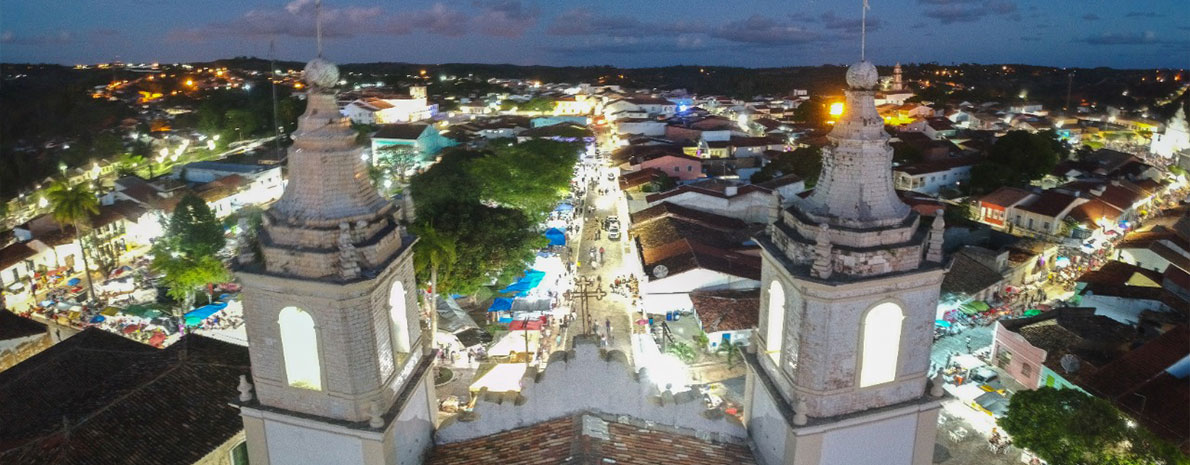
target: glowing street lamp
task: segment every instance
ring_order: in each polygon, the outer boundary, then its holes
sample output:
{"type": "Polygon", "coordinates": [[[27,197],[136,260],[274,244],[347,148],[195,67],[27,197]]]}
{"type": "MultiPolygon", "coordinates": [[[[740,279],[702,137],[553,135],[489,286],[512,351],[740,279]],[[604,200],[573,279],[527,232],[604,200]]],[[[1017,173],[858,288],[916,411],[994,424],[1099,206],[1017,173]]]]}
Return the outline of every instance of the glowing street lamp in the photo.
{"type": "Polygon", "coordinates": [[[832,116],[837,117],[842,115],[844,111],[844,102],[835,102],[830,105],[829,110],[829,114],[832,116]]]}

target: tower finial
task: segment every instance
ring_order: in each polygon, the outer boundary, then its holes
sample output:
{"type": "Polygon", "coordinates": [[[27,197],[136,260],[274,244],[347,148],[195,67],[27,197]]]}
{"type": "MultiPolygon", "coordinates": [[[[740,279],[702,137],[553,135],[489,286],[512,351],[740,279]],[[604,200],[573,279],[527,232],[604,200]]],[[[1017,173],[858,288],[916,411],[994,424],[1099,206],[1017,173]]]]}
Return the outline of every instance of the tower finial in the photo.
{"type": "MultiPolygon", "coordinates": [[[[321,58],[323,50],[322,43],[322,28],[321,5],[322,4],[321,0],[315,0],[316,18],[316,35],[317,53],[317,57],[321,58]]],[[[864,0],[866,5],[867,0],[864,0]]]]}
{"type": "Polygon", "coordinates": [[[869,0],[862,0],[861,27],[861,61],[865,61],[866,35],[866,13],[870,8],[869,0]]]}

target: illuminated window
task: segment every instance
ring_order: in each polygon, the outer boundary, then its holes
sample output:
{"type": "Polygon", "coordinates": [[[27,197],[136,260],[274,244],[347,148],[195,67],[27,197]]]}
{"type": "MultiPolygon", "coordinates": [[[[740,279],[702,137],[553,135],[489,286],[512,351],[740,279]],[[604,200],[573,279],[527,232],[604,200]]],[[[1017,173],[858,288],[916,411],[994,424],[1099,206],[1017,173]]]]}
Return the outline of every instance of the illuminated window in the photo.
{"type": "Polygon", "coordinates": [[[863,320],[861,329],[862,337],[862,357],[860,363],[860,388],[891,381],[896,378],[902,325],[904,317],[900,307],[893,303],[883,303],[869,310],[863,320]]]}
{"type": "Polygon", "coordinates": [[[288,385],[307,389],[321,390],[321,377],[317,337],[313,319],[307,312],[295,307],[286,307],[279,313],[278,322],[288,385]]]}
{"type": "Polygon", "coordinates": [[[406,295],[401,280],[395,280],[391,286],[389,301],[393,346],[394,351],[400,353],[408,353],[410,350],[410,340],[408,326],[408,318],[406,304],[406,295]]]}
{"type": "Polygon", "coordinates": [[[785,309],[784,307],[785,301],[784,291],[782,285],[775,280],[770,283],[769,296],[768,315],[765,334],[766,352],[772,359],[774,363],[779,364],[782,345],[782,333],[785,309]]]}

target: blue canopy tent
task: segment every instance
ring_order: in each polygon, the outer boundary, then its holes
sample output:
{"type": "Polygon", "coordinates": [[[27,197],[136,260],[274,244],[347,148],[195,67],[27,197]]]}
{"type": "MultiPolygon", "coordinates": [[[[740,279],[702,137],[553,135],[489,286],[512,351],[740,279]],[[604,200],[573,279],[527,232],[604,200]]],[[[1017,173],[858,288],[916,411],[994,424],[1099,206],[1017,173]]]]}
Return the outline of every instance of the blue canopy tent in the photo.
{"type": "Polygon", "coordinates": [[[521,297],[528,295],[528,291],[536,288],[544,277],[546,272],[530,269],[525,272],[524,276],[504,289],[499,292],[504,293],[508,293],[512,292],[521,297]]]}
{"type": "Polygon", "coordinates": [[[196,326],[204,320],[212,315],[225,308],[227,304],[223,302],[220,302],[200,307],[184,315],[185,322],[187,326],[196,326]]]}
{"type": "Polygon", "coordinates": [[[76,286],[80,284],[81,282],[80,278],[71,278],[71,279],[67,281],[67,285],[72,286],[76,286]]]}
{"type": "Polygon", "coordinates": [[[565,212],[570,211],[574,209],[574,206],[568,203],[561,203],[553,210],[556,212],[565,212]]]}
{"type": "Polygon", "coordinates": [[[566,245],[566,236],[565,232],[557,228],[551,228],[545,231],[545,236],[549,241],[549,246],[562,246],[566,245]]]}
{"type": "Polygon", "coordinates": [[[513,305],[513,298],[495,298],[492,304],[487,311],[492,312],[506,311],[511,309],[513,305]]]}

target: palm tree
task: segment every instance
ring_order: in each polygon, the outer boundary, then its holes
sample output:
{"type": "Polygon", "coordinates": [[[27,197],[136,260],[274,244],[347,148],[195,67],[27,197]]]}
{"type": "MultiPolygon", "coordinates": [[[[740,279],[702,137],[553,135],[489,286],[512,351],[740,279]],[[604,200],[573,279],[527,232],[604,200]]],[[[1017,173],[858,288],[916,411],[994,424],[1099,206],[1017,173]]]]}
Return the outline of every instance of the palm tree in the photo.
{"type": "Polygon", "coordinates": [[[91,224],[91,218],[99,213],[99,202],[94,193],[89,190],[85,184],[80,184],[69,186],[63,182],[57,182],[47,190],[46,196],[51,205],[53,218],[61,224],[69,224],[73,226],[79,241],[84,267],[84,274],[87,280],[89,295],[92,301],[96,300],[89,265],[86,246],[84,238],[91,224]]]}
{"type": "Polygon", "coordinates": [[[742,342],[724,342],[719,345],[717,349],[718,353],[726,357],[726,361],[727,365],[732,366],[736,360],[737,362],[745,346],[742,342]]]}
{"type": "Polygon", "coordinates": [[[438,315],[436,309],[438,286],[439,270],[443,267],[449,268],[456,261],[456,244],[454,238],[439,234],[432,225],[425,225],[417,229],[418,240],[414,247],[414,264],[418,271],[424,273],[428,270],[430,279],[430,347],[433,347],[438,325],[438,315]]]}

